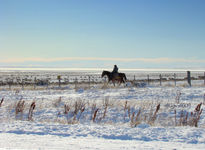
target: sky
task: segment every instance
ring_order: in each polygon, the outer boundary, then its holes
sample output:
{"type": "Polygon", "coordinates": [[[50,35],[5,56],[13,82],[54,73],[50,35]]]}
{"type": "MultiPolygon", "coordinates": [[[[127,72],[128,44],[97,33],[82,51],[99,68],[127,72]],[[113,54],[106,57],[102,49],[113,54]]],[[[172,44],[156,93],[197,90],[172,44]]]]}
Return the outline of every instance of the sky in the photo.
{"type": "Polygon", "coordinates": [[[205,0],[106,0],[0,0],[0,67],[14,67],[18,66],[31,67],[56,67],[79,68],[112,68],[115,63],[120,68],[205,68],[205,0]]]}

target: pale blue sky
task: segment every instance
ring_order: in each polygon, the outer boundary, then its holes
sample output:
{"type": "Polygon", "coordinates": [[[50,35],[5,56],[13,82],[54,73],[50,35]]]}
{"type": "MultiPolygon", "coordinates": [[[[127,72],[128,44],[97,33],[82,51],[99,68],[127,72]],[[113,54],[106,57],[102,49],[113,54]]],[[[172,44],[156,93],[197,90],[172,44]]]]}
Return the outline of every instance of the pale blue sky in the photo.
{"type": "Polygon", "coordinates": [[[205,68],[205,0],[0,0],[0,66],[18,66],[69,67],[98,67],[102,68],[111,67],[115,64],[123,68],[171,68],[196,67],[205,68]]]}

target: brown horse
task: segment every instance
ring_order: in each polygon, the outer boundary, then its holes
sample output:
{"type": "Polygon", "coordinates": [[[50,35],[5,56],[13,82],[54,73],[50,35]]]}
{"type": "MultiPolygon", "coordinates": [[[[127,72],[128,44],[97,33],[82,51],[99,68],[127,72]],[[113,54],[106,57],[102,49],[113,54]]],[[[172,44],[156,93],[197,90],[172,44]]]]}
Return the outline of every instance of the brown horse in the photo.
{"type": "Polygon", "coordinates": [[[121,83],[125,83],[125,82],[127,79],[125,73],[118,73],[118,76],[113,76],[113,73],[108,71],[103,71],[101,77],[104,77],[106,75],[108,78],[108,84],[111,80],[113,84],[115,87],[115,82],[118,82],[120,86],[121,83]]]}

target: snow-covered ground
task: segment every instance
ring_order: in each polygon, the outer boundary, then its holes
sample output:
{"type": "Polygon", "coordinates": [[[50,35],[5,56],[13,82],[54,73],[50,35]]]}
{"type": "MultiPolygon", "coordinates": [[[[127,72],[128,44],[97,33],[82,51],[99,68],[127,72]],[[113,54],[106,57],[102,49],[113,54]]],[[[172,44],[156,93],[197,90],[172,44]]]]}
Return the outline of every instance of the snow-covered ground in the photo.
{"type": "MultiPolygon", "coordinates": [[[[205,102],[204,96],[205,92],[205,87],[179,87],[167,86],[165,87],[154,86],[142,88],[130,87],[107,88],[91,87],[91,89],[73,89],[69,88],[61,90],[59,89],[37,90],[22,90],[18,91],[0,90],[0,99],[4,98],[0,111],[0,149],[205,149],[205,114],[203,110],[198,123],[198,127],[194,127],[187,123],[183,123],[180,119],[185,118],[186,114],[191,118],[191,111],[193,114],[197,105],[202,103],[202,110],[205,102]],[[15,114],[15,110],[17,103],[21,100],[26,102],[22,114],[15,114]],[[36,105],[33,115],[32,121],[28,121],[28,114],[30,105],[34,100],[36,105]],[[152,120],[157,107],[160,103],[160,109],[156,114],[156,118],[152,120]],[[83,106],[75,114],[76,104],[83,106]],[[65,113],[65,106],[69,107],[68,113],[65,113]],[[96,119],[93,118],[96,111],[96,119]]],[[[187,122],[191,121],[187,118],[187,122]]]]}

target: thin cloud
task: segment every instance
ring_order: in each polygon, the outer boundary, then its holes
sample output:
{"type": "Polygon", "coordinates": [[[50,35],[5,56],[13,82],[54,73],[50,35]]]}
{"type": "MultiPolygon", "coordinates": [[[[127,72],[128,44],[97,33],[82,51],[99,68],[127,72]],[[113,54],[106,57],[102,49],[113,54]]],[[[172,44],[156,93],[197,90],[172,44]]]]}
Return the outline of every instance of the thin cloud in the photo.
{"type": "Polygon", "coordinates": [[[68,57],[50,58],[32,57],[30,58],[18,58],[2,59],[1,58],[0,63],[16,63],[33,62],[51,62],[55,62],[72,61],[110,61],[127,62],[137,62],[154,63],[205,63],[205,60],[197,59],[191,58],[193,59],[175,58],[164,58],[166,57],[158,58],[114,58],[92,57],[68,57]]]}

